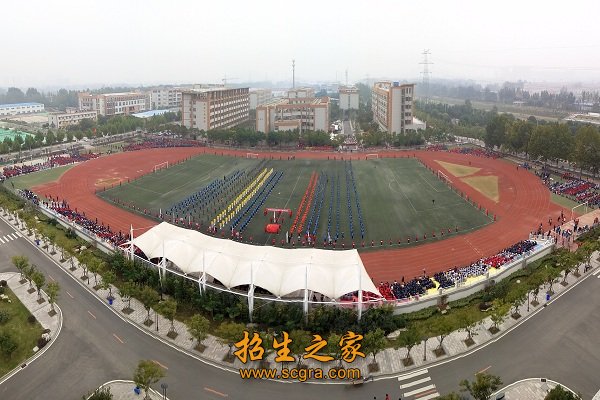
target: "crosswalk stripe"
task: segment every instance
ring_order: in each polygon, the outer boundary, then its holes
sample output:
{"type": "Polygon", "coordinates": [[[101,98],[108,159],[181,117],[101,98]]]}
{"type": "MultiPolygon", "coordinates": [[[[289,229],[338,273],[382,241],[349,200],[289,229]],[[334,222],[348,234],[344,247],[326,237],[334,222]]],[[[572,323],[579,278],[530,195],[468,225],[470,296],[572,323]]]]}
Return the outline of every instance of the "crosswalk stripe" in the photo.
{"type": "Polygon", "coordinates": [[[397,378],[398,380],[399,381],[411,379],[416,377],[420,375],[426,374],[428,371],[427,369],[423,369],[397,378]]]}
{"type": "Polygon", "coordinates": [[[432,384],[409,392],[405,392],[404,395],[406,397],[410,396],[427,391],[435,388],[435,385],[432,384]]]}
{"type": "Polygon", "coordinates": [[[418,398],[418,400],[428,400],[436,398],[440,396],[438,392],[434,392],[434,393],[421,397],[418,398]]]}
{"type": "Polygon", "coordinates": [[[600,274],[600,269],[598,269],[592,273],[592,275],[596,275],[595,276],[599,274],[600,274]]]}
{"type": "Polygon", "coordinates": [[[18,239],[19,238],[15,235],[17,234],[9,234],[10,237],[14,240],[18,239]]]}
{"type": "Polygon", "coordinates": [[[4,244],[5,242],[0,236],[0,240],[1,244],[4,244]]]}
{"type": "Polygon", "coordinates": [[[13,239],[11,238],[13,237],[8,236],[10,235],[6,235],[3,237],[7,243],[8,242],[13,239]]]}
{"type": "Polygon", "coordinates": [[[22,234],[21,233],[17,231],[17,232],[14,233],[19,237],[22,237],[22,234]]]}
{"type": "Polygon", "coordinates": [[[425,378],[414,381],[401,385],[400,384],[400,389],[403,389],[414,386],[430,381],[431,380],[430,376],[425,378]]]}

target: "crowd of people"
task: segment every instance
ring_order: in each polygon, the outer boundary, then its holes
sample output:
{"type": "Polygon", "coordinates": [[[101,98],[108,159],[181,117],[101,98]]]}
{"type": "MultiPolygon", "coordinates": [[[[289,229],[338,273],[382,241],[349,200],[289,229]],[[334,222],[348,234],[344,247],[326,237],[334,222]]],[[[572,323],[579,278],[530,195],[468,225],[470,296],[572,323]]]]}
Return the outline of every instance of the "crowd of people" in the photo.
{"type": "Polygon", "coordinates": [[[469,154],[480,157],[487,158],[491,158],[495,159],[501,157],[500,154],[490,150],[477,147],[459,147],[448,150],[452,153],[465,154],[469,154]]]}
{"type": "Polygon", "coordinates": [[[447,271],[434,274],[433,279],[427,275],[424,269],[422,275],[405,283],[403,276],[400,282],[394,281],[393,283],[385,282],[381,282],[378,287],[381,294],[386,300],[391,301],[413,298],[418,299],[418,297],[424,295],[428,290],[436,287],[446,289],[454,286],[458,283],[464,283],[468,278],[485,275],[492,268],[498,269],[514,260],[516,258],[531,251],[536,245],[536,241],[525,240],[512,245],[493,256],[483,258],[467,266],[453,268],[447,271]]]}
{"type": "Polygon", "coordinates": [[[558,181],[552,181],[548,172],[542,172],[541,177],[552,192],[569,198],[579,203],[588,202],[588,206],[600,206],[600,185],[592,182],[573,177],[569,174],[563,174],[562,178],[562,182],[558,181]]]}
{"type": "Polygon", "coordinates": [[[194,140],[182,139],[178,138],[156,137],[157,138],[146,139],[145,141],[138,143],[133,143],[123,146],[123,151],[135,151],[147,149],[158,148],[183,147],[199,147],[206,146],[202,143],[194,140]]]}
{"type": "Polygon", "coordinates": [[[0,178],[2,180],[47,169],[55,167],[87,161],[87,160],[99,157],[100,154],[94,153],[90,153],[80,154],[76,153],[74,154],[68,154],[53,156],[49,158],[45,161],[29,165],[16,165],[4,167],[0,178]]]}

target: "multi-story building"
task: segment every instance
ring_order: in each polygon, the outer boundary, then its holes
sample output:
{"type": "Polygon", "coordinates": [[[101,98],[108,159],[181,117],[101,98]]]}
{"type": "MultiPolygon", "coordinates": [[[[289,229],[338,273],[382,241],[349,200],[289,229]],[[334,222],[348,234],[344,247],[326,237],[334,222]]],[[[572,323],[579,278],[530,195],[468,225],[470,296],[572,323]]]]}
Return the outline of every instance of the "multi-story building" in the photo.
{"type": "Polygon", "coordinates": [[[372,108],[374,121],[378,123],[382,130],[394,134],[405,133],[406,130],[417,130],[413,123],[413,112],[412,108],[414,92],[414,84],[404,84],[400,85],[399,82],[382,81],[374,84],[372,92],[372,108]]]}
{"type": "Polygon", "coordinates": [[[263,104],[269,101],[272,97],[272,91],[269,89],[250,89],[249,98],[250,110],[255,110],[258,106],[263,104]]]}
{"type": "Polygon", "coordinates": [[[287,98],[275,99],[256,108],[256,131],[268,133],[272,131],[299,130],[301,133],[305,131],[322,131],[327,132],[329,128],[329,106],[330,102],[328,97],[314,97],[314,90],[309,88],[302,88],[289,90],[287,98]]]}
{"type": "Polygon", "coordinates": [[[339,105],[340,109],[345,111],[348,110],[359,110],[359,93],[357,87],[339,86],[339,105]]]}
{"type": "Polygon", "coordinates": [[[70,125],[78,124],[81,120],[86,119],[97,120],[97,111],[93,110],[89,111],[78,111],[77,109],[68,107],[64,113],[56,112],[58,113],[50,113],[48,116],[48,122],[49,126],[53,128],[62,129],[70,125]]]}
{"type": "Polygon", "coordinates": [[[128,93],[113,93],[101,94],[79,93],[78,96],[80,110],[97,111],[98,114],[104,116],[127,115],[148,110],[148,99],[145,93],[139,93],[132,92],[128,93]]]}
{"type": "Polygon", "coordinates": [[[182,92],[183,88],[155,88],[148,92],[149,102],[149,109],[159,109],[180,108],[181,106],[182,92]]]}
{"type": "Polygon", "coordinates": [[[15,103],[13,104],[0,104],[0,116],[11,116],[15,115],[42,112],[44,111],[44,104],[40,103],[15,103]]]}
{"type": "Polygon", "coordinates": [[[227,88],[222,86],[220,87],[208,87],[182,91],[182,124],[188,128],[194,128],[205,131],[212,129],[233,127],[249,120],[249,88],[227,88]]]}

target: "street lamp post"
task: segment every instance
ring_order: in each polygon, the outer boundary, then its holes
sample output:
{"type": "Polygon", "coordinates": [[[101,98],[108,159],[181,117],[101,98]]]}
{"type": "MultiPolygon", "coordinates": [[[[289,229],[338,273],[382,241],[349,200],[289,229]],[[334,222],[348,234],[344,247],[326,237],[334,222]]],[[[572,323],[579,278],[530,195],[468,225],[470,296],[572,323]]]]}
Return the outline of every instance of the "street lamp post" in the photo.
{"type": "Polygon", "coordinates": [[[156,321],[156,332],[160,331],[159,330],[158,319],[159,321],[158,315],[158,311],[155,311],[156,321]]]}
{"type": "Polygon", "coordinates": [[[427,337],[425,337],[423,338],[424,346],[423,361],[426,361],[426,351],[427,337]]]}

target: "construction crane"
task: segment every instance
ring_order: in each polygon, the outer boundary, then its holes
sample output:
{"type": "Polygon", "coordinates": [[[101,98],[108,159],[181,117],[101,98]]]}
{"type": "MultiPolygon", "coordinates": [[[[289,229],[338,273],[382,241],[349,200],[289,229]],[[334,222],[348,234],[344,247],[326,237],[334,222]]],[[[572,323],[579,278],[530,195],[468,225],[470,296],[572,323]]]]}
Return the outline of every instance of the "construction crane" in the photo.
{"type": "Polygon", "coordinates": [[[240,79],[238,78],[228,78],[225,74],[224,78],[222,78],[223,85],[225,86],[227,85],[227,81],[240,79]]]}

